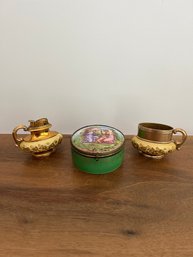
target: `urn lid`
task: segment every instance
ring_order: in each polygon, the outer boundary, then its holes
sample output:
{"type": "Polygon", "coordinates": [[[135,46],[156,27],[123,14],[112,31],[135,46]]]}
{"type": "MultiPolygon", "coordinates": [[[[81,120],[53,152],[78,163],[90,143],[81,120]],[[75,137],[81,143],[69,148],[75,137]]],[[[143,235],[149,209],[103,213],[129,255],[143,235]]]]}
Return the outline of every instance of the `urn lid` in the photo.
{"type": "Polygon", "coordinates": [[[33,120],[29,120],[30,124],[30,125],[27,130],[31,132],[34,131],[48,130],[52,125],[49,123],[47,118],[42,118],[35,121],[33,120]]]}
{"type": "Polygon", "coordinates": [[[112,127],[104,125],[90,125],[81,128],[74,132],[71,138],[71,140],[72,148],[86,156],[94,157],[98,156],[103,157],[112,155],[120,151],[123,146],[125,140],[124,136],[122,132],[112,127]]]}

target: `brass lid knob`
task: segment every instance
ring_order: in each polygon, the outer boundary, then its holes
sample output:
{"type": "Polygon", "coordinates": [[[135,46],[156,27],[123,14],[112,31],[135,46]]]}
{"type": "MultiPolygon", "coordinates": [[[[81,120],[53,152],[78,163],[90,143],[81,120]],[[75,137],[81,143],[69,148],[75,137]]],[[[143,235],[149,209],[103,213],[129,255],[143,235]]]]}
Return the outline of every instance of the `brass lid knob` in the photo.
{"type": "Polygon", "coordinates": [[[29,120],[30,124],[29,128],[28,126],[28,131],[32,132],[33,131],[48,130],[52,125],[49,123],[47,118],[42,118],[35,121],[33,120],[29,120]]]}

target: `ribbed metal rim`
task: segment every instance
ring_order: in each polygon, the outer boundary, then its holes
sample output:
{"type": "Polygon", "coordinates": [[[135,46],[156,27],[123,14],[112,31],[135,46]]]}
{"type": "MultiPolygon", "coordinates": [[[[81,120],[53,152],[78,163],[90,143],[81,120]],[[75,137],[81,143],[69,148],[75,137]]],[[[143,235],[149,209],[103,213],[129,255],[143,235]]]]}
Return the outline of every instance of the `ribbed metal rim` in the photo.
{"type": "Polygon", "coordinates": [[[143,122],[144,123],[140,123],[138,126],[138,128],[144,131],[150,132],[148,131],[152,131],[156,132],[154,131],[161,132],[163,134],[168,134],[169,131],[170,133],[173,129],[173,127],[171,127],[171,126],[159,123],[155,123],[143,122]],[[157,125],[157,129],[156,127],[157,125]]]}

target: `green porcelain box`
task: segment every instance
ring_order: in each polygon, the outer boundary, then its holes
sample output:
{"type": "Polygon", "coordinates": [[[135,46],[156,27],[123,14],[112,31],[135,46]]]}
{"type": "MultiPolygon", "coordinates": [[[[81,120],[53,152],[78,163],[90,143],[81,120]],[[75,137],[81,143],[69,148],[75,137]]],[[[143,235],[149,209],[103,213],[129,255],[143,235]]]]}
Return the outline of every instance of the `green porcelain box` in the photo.
{"type": "Polygon", "coordinates": [[[90,125],[81,128],[74,132],[71,138],[72,157],[74,164],[79,170],[94,174],[103,174],[111,172],[119,168],[123,162],[124,152],[124,143],[125,139],[123,133],[116,129],[112,127],[104,125],[90,125]]]}

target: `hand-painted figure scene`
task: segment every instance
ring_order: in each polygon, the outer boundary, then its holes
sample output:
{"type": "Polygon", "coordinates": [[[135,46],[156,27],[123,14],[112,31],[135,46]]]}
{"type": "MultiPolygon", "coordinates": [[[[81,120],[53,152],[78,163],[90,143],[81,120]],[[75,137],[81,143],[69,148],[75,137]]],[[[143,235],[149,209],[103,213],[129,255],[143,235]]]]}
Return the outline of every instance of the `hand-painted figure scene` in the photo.
{"type": "Polygon", "coordinates": [[[124,140],[124,136],[118,131],[110,127],[104,126],[91,126],[85,128],[81,130],[80,131],[79,135],[75,136],[73,141],[76,146],[77,147],[82,150],[96,152],[105,152],[115,150],[120,146],[122,145],[124,140]]]}
{"type": "Polygon", "coordinates": [[[97,143],[110,144],[114,144],[116,139],[114,133],[111,129],[103,129],[95,127],[93,128],[89,128],[85,129],[85,130],[82,136],[82,141],[85,143],[97,143]]]}

